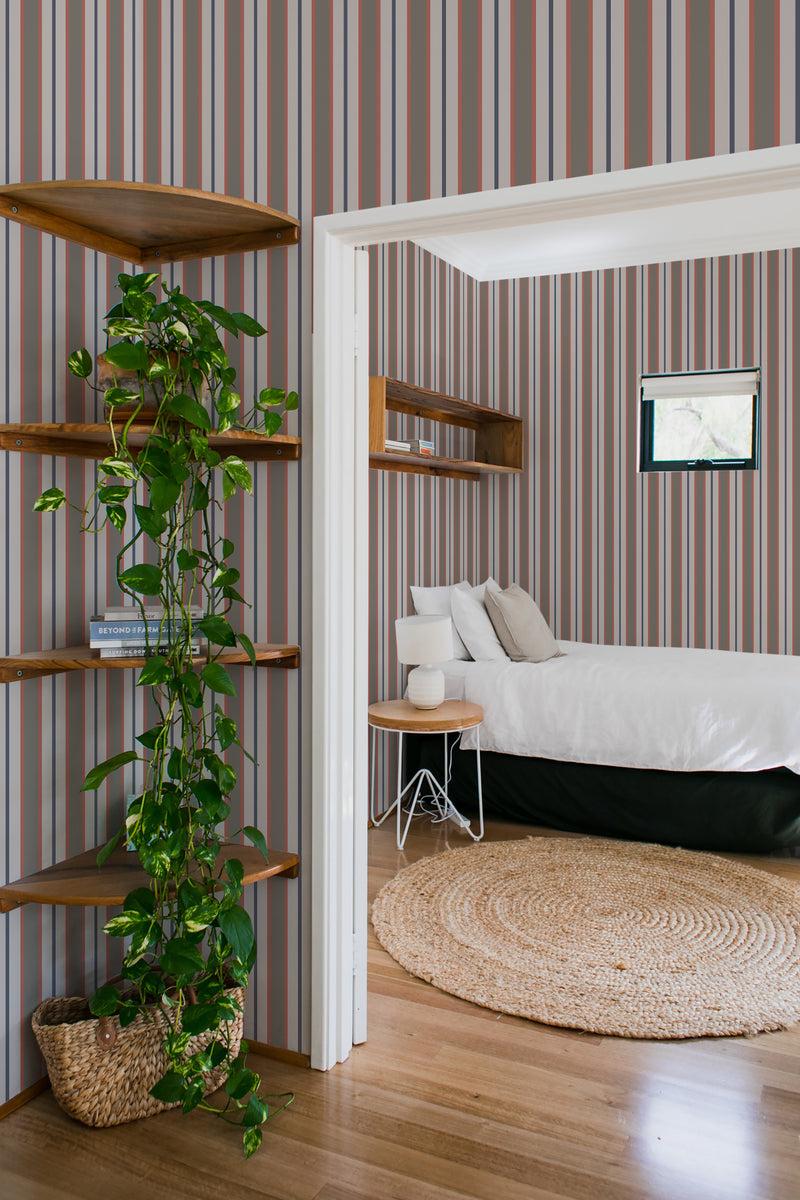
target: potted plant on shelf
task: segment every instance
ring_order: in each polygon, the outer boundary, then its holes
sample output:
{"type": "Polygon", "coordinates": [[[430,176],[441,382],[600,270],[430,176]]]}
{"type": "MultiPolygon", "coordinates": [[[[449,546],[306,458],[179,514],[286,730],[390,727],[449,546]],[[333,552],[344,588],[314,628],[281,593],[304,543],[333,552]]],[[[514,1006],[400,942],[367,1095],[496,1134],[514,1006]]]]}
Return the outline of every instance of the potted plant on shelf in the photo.
{"type": "MultiPolygon", "coordinates": [[[[252,486],[248,465],[233,453],[223,457],[209,442],[209,431],[246,428],[271,436],[281,427],[284,411],[297,408],[297,393],[268,388],[260,392],[250,413],[241,416],[234,371],[217,330],[256,338],[267,332],[253,319],[163,285],[163,299],[152,290],[157,274],[119,275],[120,301],[107,316],[104,374],[113,376],[103,398],[113,451],[99,464],[97,486],[82,509],[82,530],[96,533],[110,523],[120,534],[115,580],[146,628],[155,608],[159,625],[137,683],[149,691],[154,722],[136,738],[139,745],[96,765],[87,775],[82,790],[95,790],[114,772],[133,762],[142,763],[143,786],[127,810],[123,825],[97,856],[100,864],[126,839],[149,877],[149,887],[134,890],[104,928],[110,936],[128,939],[122,964],[123,989],[108,983],[89,999],[91,1013],[123,1038],[128,1027],[155,1031],[163,1055],[144,1110],[181,1104],[185,1113],[202,1106],[243,1127],[244,1152],[250,1156],[261,1142],[263,1123],[289,1102],[285,1096],[275,1109],[259,1093],[260,1077],[245,1066],[246,1042],[239,1045],[242,996],[256,953],[251,920],[241,904],[244,872],[241,861],[223,849],[219,826],[227,820],[237,777],[224,752],[234,745],[245,753],[236,726],[215,697],[235,695],[234,681],[219,656],[238,644],[255,666],[255,650],[249,638],[230,624],[231,608],[246,601],[238,590],[240,572],[231,564],[235,545],[215,532],[211,511],[252,486]],[[216,1106],[204,1097],[225,1077],[225,1103],[216,1106]],[[209,647],[201,662],[194,652],[199,638],[209,647]]],[[[83,348],[69,357],[72,374],[87,380],[95,367],[90,354],[83,348]]],[[[67,502],[64,492],[53,487],[42,494],[34,507],[53,512],[67,502]]],[[[261,831],[249,826],[239,831],[267,857],[261,831]]]]}

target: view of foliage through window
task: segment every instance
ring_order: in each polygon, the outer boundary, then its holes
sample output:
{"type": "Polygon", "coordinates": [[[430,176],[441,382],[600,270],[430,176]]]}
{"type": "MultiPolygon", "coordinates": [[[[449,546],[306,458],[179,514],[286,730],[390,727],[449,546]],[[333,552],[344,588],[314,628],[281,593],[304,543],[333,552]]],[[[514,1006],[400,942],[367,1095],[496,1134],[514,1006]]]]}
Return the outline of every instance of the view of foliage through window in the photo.
{"type": "Polygon", "coordinates": [[[653,400],[653,438],[652,457],[654,461],[749,459],[752,454],[753,401],[751,396],[716,396],[712,397],[670,398],[653,400]]]}

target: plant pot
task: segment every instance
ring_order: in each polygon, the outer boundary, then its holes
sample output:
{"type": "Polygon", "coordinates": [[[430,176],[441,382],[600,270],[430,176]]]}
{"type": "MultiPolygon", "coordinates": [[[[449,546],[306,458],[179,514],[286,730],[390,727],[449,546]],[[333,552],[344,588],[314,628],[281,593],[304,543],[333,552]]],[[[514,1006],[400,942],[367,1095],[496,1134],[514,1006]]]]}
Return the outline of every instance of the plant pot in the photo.
{"type": "MultiPolygon", "coordinates": [[[[32,1015],[32,1027],[46,1064],[55,1098],[67,1114],[89,1126],[107,1127],[150,1116],[177,1105],[155,1099],[148,1093],[169,1068],[162,1046],[167,1023],[159,1007],[153,1006],[138,1014],[131,1024],[122,1029],[117,1016],[99,1018],[89,1015],[87,999],[81,997],[65,997],[44,1000],[32,1015]]],[[[238,1053],[243,1031],[243,1014],[241,1010],[230,1024],[232,1058],[238,1053]]],[[[227,1076],[225,1065],[205,1074],[206,1095],[222,1086],[227,1076]]],[[[203,1049],[211,1042],[212,1034],[207,1032],[192,1038],[186,1051],[190,1055],[203,1049]]],[[[243,1009],[245,989],[238,987],[227,991],[243,1009]]]]}

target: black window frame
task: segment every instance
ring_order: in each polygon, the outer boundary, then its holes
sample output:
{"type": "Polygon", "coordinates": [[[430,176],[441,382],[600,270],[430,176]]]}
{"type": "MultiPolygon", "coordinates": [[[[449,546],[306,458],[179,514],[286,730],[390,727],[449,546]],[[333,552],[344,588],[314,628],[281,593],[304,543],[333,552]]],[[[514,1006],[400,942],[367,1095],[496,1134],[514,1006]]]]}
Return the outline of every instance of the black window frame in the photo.
{"type": "Polygon", "coordinates": [[[639,472],[730,471],[759,470],[760,456],[761,371],[759,367],[723,368],[718,370],[653,372],[641,375],[639,392],[639,472]],[[722,374],[752,373],[757,372],[758,382],[752,403],[751,454],[749,458],[720,460],[708,459],[686,460],[662,460],[653,458],[654,399],[643,399],[644,379],[670,377],[703,377],[722,374]]]}

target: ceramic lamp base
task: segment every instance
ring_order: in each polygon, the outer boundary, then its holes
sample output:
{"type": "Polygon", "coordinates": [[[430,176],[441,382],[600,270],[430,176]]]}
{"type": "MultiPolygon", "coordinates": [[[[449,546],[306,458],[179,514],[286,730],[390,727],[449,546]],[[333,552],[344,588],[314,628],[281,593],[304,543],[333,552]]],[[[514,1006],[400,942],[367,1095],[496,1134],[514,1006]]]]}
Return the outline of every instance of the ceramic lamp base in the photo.
{"type": "Polygon", "coordinates": [[[438,668],[426,664],[415,668],[408,674],[407,697],[410,703],[419,709],[433,709],[438,707],[445,698],[445,681],[443,672],[438,668]]]}

